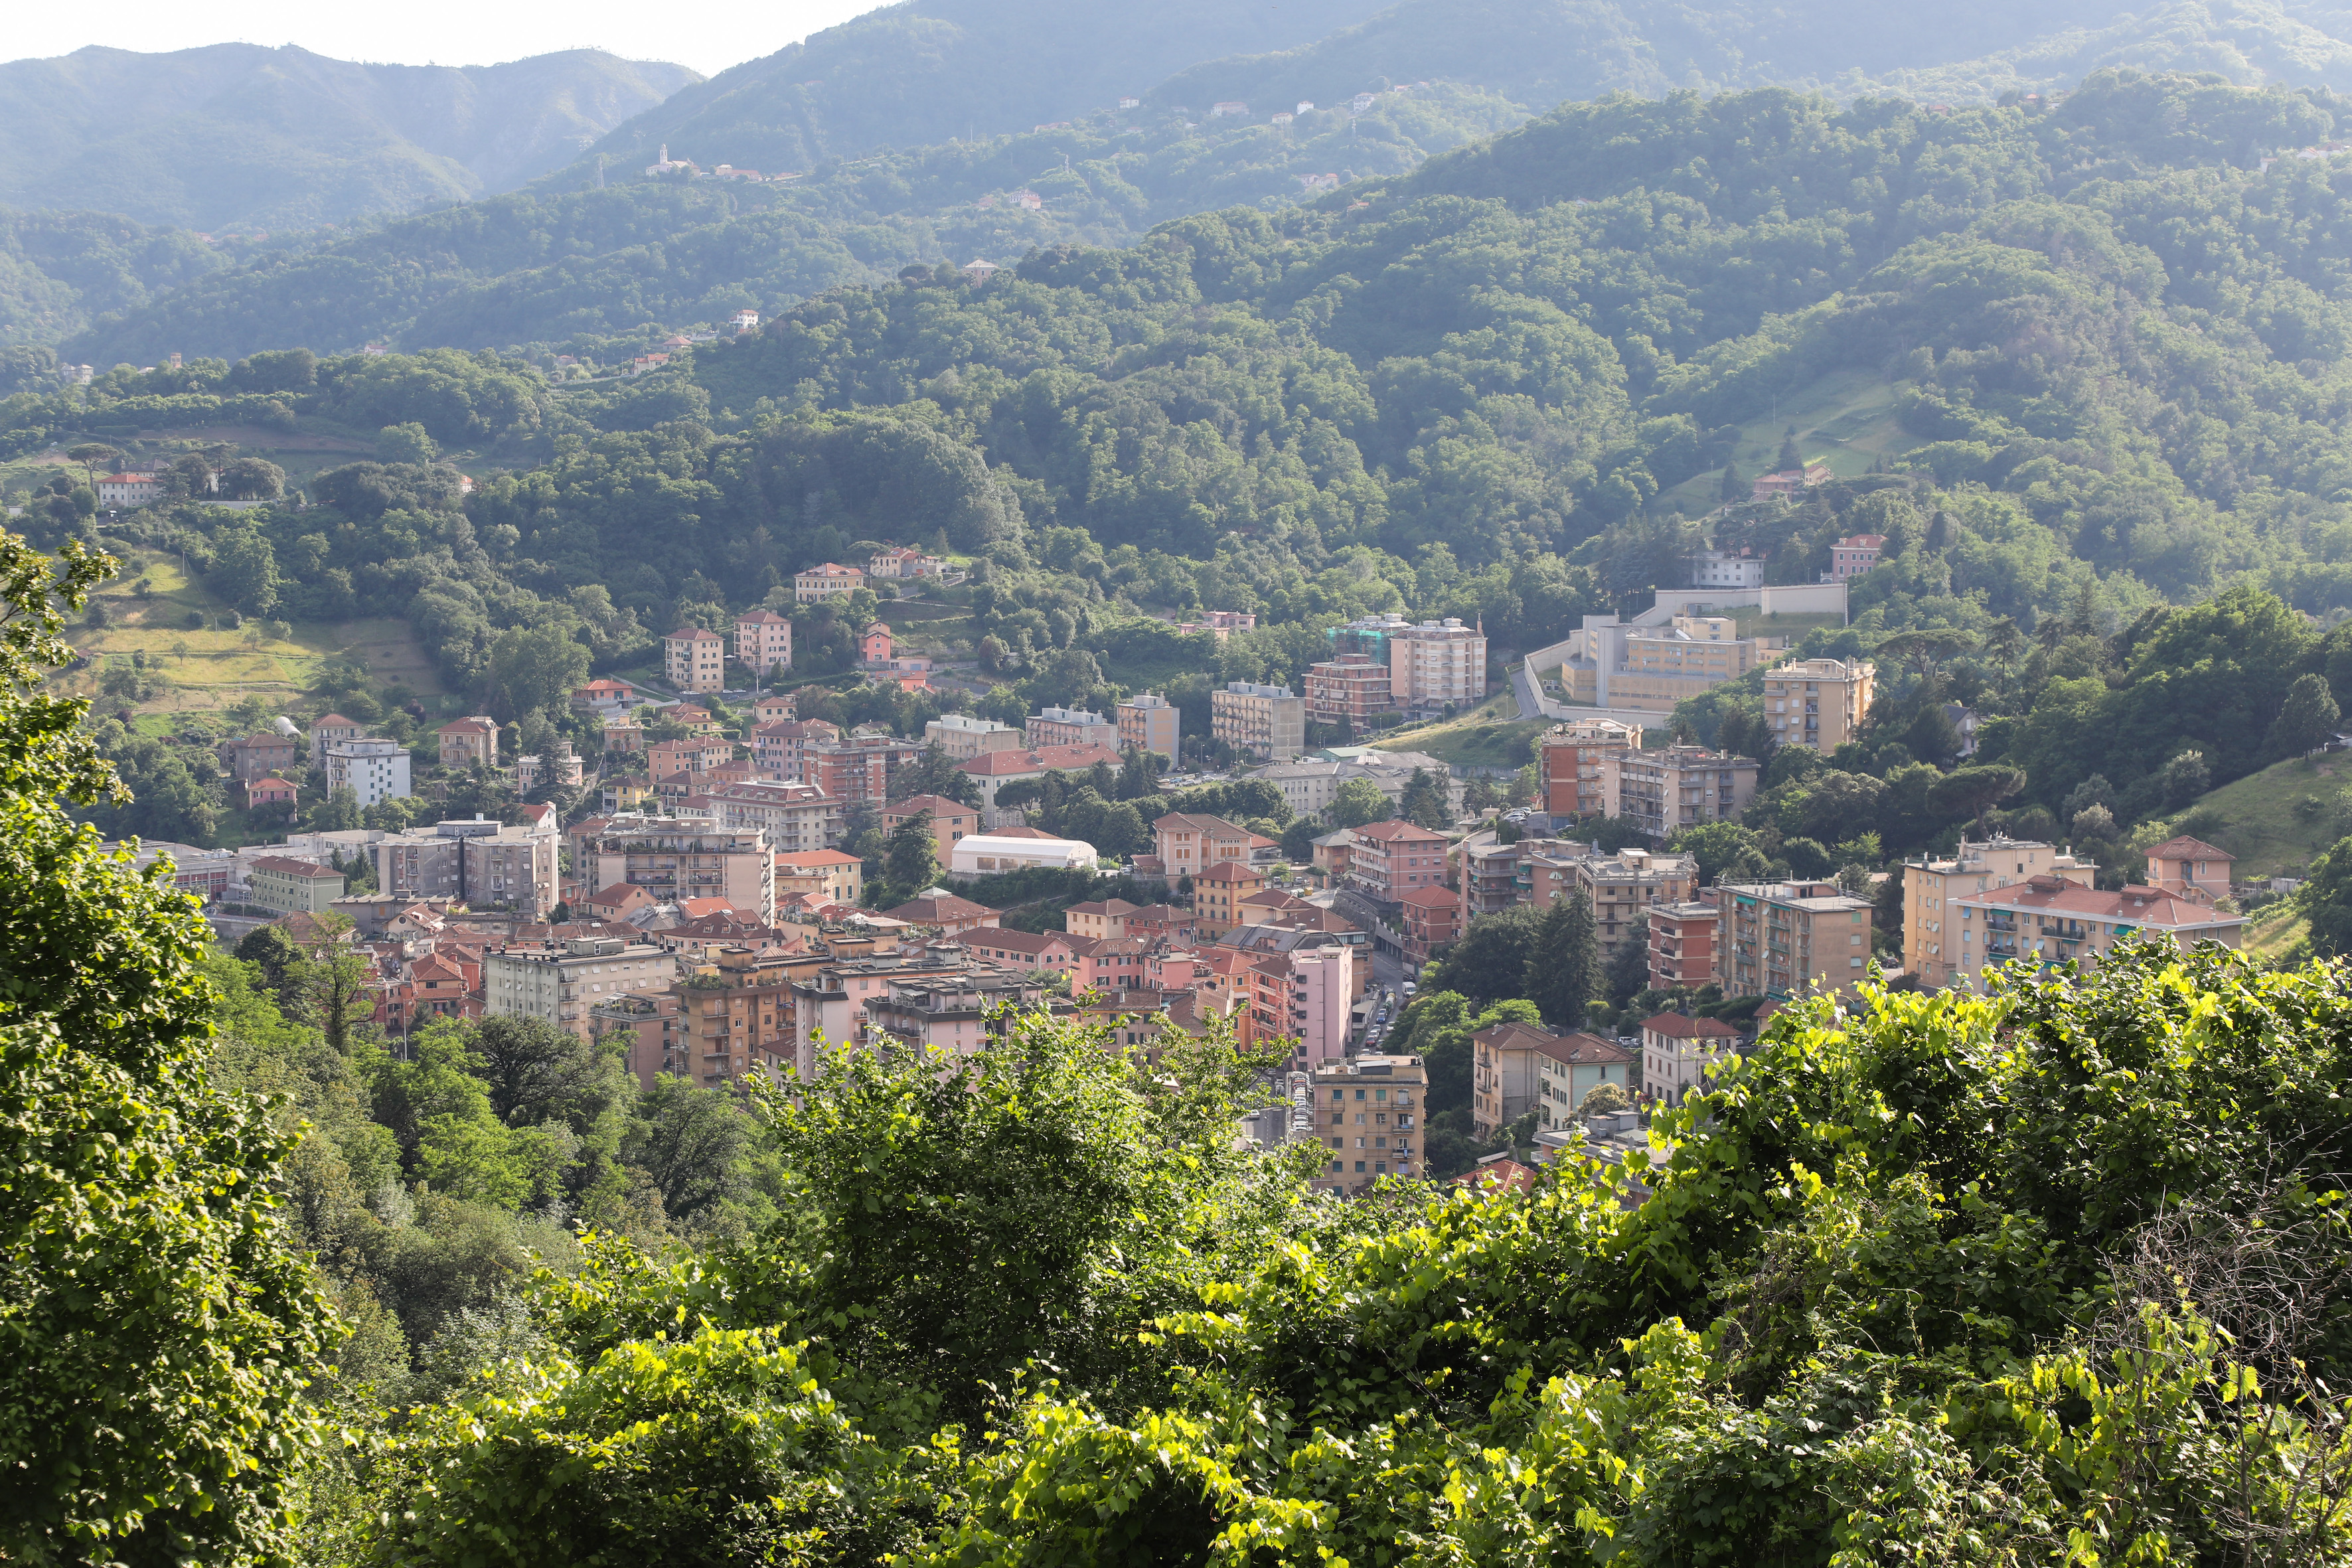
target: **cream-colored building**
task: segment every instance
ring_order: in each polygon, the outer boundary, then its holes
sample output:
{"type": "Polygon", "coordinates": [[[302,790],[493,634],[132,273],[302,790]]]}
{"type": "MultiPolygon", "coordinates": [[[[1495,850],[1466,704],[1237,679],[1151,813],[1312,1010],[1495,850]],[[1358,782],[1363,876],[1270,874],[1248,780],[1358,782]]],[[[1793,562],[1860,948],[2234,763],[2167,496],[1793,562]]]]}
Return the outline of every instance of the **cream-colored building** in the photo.
{"type": "Polygon", "coordinates": [[[824,563],[799,573],[795,578],[795,597],[799,603],[813,603],[848,595],[866,585],[866,574],[860,569],[834,563],[824,563]]]}
{"type": "Polygon", "coordinates": [[[1400,710],[1424,710],[1446,705],[1469,706],[1483,700],[1486,694],[1487,642],[1483,631],[1465,625],[1456,617],[1394,627],[1386,634],[1390,669],[1390,701],[1400,710]]]}
{"type": "Polygon", "coordinates": [[[789,668],[793,659],[792,624],[787,618],[763,607],[738,615],[735,623],[735,657],[740,663],[763,676],[778,668],[789,668]]]}
{"type": "Polygon", "coordinates": [[[669,817],[617,817],[582,846],[593,874],[584,879],[599,892],[622,882],[642,887],[656,902],[668,903],[689,898],[724,898],[731,907],[764,926],[772,924],[775,913],[775,848],[761,829],[730,829],[669,817]]]}
{"type": "Polygon", "coordinates": [[[1854,738],[1868,714],[1874,691],[1874,666],[1871,662],[1815,658],[1780,664],[1764,673],[1763,710],[1771,732],[1779,743],[1827,752],[1854,738]]]}
{"type": "Polygon", "coordinates": [[[585,1038],[593,1032],[593,1008],[627,997],[667,991],[676,978],[677,961],[667,950],[650,943],[629,942],[618,938],[585,938],[530,947],[487,951],[484,954],[485,1009],[487,1016],[537,1018],[585,1038]]]}
{"type": "Polygon", "coordinates": [[[1720,984],[1726,994],[1788,999],[1816,989],[1847,994],[1864,978],[1872,951],[1873,905],[1848,894],[1833,882],[1796,881],[1768,884],[1719,884],[1716,890],[1718,917],[1716,948],[1720,984]]]}
{"type": "Polygon", "coordinates": [[[1641,749],[1642,728],[1631,722],[1603,718],[1575,719],[1551,727],[1538,742],[1539,789],[1538,803],[1555,819],[1569,819],[1606,812],[1606,794],[1602,780],[1603,759],[1641,749]]]}
{"type": "Polygon", "coordinates": [[[2206,940],[2238,948],[2246,917],[2219,910],[2212,904],[2139,884],[2112,890],[2096,889],[2053,872],[1957,898],[1961,966],[1969,972],[2021,959],[2047,967],[2070,963],[2094,969],[2116,944],[2134,937],[2166,940],[2183,949],[2206,940]]]}
{"type": "Polygon", "coordinates": [[[1623,752],[1601,756],[1603,808],[1607,815],[1633,822],[1649,838],[1661,843],[1684,828],[1720,820],[1736,820],[1754,795],[1760,768],[1757,761],[1693,745],[1677,745],[1654,750],[1623,752]]]}
{"type": "Polygon", "coordinates": [[[1952,857],[1908,858],[1903,865],[1903,946],[1905,969],[1927,990],[1947,989],[1964,974],[1972,975],[1988,962],[1980,938],[1962,936],[1981,928],[1962,921],[1962,898],[2006,889],[2037,877],[2053,876],[2087,889],[2094,884],[2096,867],[2047,843],[1999,837],[1977,841],[1962,839],[1952,857]]]}
{"type": "Polygon", "coordinates": [[[950,760],[963,762],[989,752],[1026,749],[1023,730],[995,721],[958,714],[945,714],[925,725],[925,742],[938,746],[950,760]]]}
{"type": "Polygon", "coordinates": [[[1286,687],[1233,681],[1212,692],[1212,736],[1262,762],[1283,762],[1297,755],[1305,745],[1305,700],[1286,687]]]}
{"type": "Polygon", "coordinates": [[[681,627],[664,637],[666,673],[670,683],[680,692],[716,692],[724,689],[725,640],[702,627],[681,627]]]}
{"type": "Polygon", "coordinates": [[[1622,660],[1609,680],[1611,706],[1668,713],[1680,703],[1769,662],[1778,654],[1780,639],[1739,637],[1734,617],[1718,616],[1677,616],[1660,626],[1633,626],[1622,637],[1622,660]]]}
{"type": "Polygon", "coordinates": [[[1120,701],[1116,709],[1116,722],[1120,748],[1155,752],[1175,763],[1179,758],[1180,710],[1159,693],[1142,692],[1120,701]]]}
{"type": "Polygon", "coordinates": [[[1418,1176],[1425,1173],[1424,1131],[1427,1074],[1421,1056],[1364,1056],[1321,1062],[1310,1076],[1313,1135],[1325,1142],[1326,1163],[1311,1182],[1317,1191],[1362,1192],[1381,1175],[1418,1176]]]}
{"type": "Polygon", "coordinates": [[[345,889],[345,875],[321,864],[291,857],[264,856],[253,859],[247,869],[251,902],[281,914],[328,912],[345,889]]]}

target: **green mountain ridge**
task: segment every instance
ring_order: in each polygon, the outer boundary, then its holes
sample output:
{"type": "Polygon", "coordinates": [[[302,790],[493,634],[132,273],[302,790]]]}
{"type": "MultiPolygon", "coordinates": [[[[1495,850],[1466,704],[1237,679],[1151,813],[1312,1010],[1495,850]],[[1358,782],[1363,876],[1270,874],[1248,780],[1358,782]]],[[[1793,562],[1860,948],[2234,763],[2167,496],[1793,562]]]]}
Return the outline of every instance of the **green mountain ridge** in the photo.
{"type": "Polygon", "coordinates": [[[411,67],[337,61],[298,48],[226,44],[157,55],[92,47],[64,57],[0,64],[0,205],[96,207],[145,222],[202,229],[301,227],[462,200],[513,187],[570,160],[614,124],[700,79],[686,68],[580,48],[488,67],[411,67]]]}

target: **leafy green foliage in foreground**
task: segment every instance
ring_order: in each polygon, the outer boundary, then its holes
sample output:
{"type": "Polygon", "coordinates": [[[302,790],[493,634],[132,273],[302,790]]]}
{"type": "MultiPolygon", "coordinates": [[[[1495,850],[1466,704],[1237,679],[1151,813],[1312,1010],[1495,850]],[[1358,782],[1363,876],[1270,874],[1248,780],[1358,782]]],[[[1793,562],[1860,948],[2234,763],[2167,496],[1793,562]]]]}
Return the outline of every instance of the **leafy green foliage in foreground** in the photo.
{"type": "Polygon", "coordinates": [[[1222,1131],[1236,1072],[1210,1047],[1144,1070],[1046,1021],[1023,1023],[1001,1054],[955,1070],[850,1058],[776,1115],[788,1164],[803,1174],[797,1211],[758,1241],[667,1268],[607,1241],[575,1279],[542,1281],[543,1342],[394,1438],[374,1468],[376,1549],[404,1563],[631,1560],[977,1563],[1940,1563],[2345,1560],[2346,1408],[2326,1391],[2346,1373],[2343,1052],[2352,998],[2330,969],[2260,976],[2238,958],[2142,948],[2086,979],[2004,977],[1988,996],[1874,994],[1851,1016],[1822,1001],[1792,1011],[1697,1104],[1655,1125],[1667,1154],[1642,1203],[1616,1172],[1571,1170],[1522,1195],[1395,1190],[1350,1205],[1305,1198],[1276,1160],[1234,1151],[1222,1131]]]}

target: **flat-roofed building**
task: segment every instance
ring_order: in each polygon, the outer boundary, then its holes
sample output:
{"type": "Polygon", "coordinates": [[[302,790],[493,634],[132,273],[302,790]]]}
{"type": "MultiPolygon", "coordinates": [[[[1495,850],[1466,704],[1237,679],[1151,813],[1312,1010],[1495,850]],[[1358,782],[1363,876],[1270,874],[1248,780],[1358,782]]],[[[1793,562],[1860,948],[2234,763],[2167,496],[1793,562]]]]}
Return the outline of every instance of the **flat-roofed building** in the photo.
{"type": "Polygon", "coordinates": [[[1734,617],[1717,616],[1677,616],[1660,626],[1632,626],[1622,635],[1622,661],[1608,681],[1611,706],[1669,713],[1681,702],[1743,675],[1778,656],[1779,639],[1740,637],[1734,617]]]}
{"type": "Polygon", "coordinates": [[[1857,736],[1874,696],[1874,666],[1868,661],[1814,658],[1780,664],[1764,672],[1763,710],[1775,742],[1825,753],[1857,736]]]}
{"type": "Polygon", "coordinates": [[[1720,985],[1728,995],[1762,995],[1780,1002],[1820,989],[1847,994],[1864,979],[1872,951],[1872,903],[1845,893],[1835,882],[1801,880],[1765,884],[1720,884],[1716,889],[1718,925],[1714,945],[1720,985]]]}
{"type": "Polygon", "coordinates": [[[1156,753],[1173,763],[1180,759],[1181,710],[1158,693],[1141,692],[1120,701],[1115,710],[1118,742],[1122,750],[1129,749],[1156,753]]]}
{"type": "Polygon", "coordinates": [[[611,936],[486,950],[483,958],[486,1016],[537,1018],[586,1039],[593,1037],[597,1022],[593,1010],[605,1003],[669,990],[676,975],[676,962],[667,949],[611,936]]]}
{"type": "Polygon", "coordinates": [[[1346,724],[1355,731],[1367,727],[1377,716],[1392,710],[1390,667],[1366,654],[1350,652],[1311,666],[1305,679],[1307,717],[1315,722],[1329,725],[1346,724]]]}
{"type": "Polygon", "coordinates": [[[925,725],[925,742],[938,746],[949,758],[961,763],[992,752],[1025,749],[1026,743],[1022,730],[995,721],[959,714],[945,714],[925,725]]]}
{"type": "Polygon", "coordinates": [[[1098,712],[1050,706],[1042,709],[1026,721],[1024,739],[1030,748],[1099,744],[1116,752],[1118,735],[1118,726],[1098,712]]]}
{"type": "Polygon", "coordinates": [[[1482,629],[1466,626],[1456,617],[1395,626],[1386,631],[1391,700],[1399,710],[1423,710],[1446,705],[1469,706],[1484,700],[1487,690],[1487,642],[1482,629]]]}
{"type": "Polygon", "coordinates": [[[1677,745],[1654,750],[1624,752],[1601,759],[1604,814],[1628,820],[1652,840],[1662,843],[1684,828],[1738,818],[1754,795],[1760,765],[1753,759],[1735,756],[1694,745],[1677,745]]]}
{"type": "Polygon", "coordinates": [[[1235,681],[1212,691],[1212,738],[1261,762],[1282,762],[1297,756],[1305,745],[1305,700],[1287,687],[1235,681]]]}
{"type": "Polygon", "coordinates": [[[1698,988],[1717,982],[1714,955],[1714,941],[1717,925],[1717,911],[1714,904],[1694,900],[1664,904],[1648,911],[1649,985],[1654,989],[1698,988]]]}
{"type": "Polygon", "coordinates": [[[586,845],[589,875],[582,879],[600,890],[623,882],[643,887],[657,903],[676,903],[687,898],[718,898],[762,926],[772,925],[775,913],[775,850],[761,828],[731,828],[670,818],[622,816],[615,817],[586,845]]]}
{"type": "Polygon", "coordinates": [[[1959,895],[1958,930],[1963,973],[2021,960],[2048,967],[2070,963],[2095,969],[2117,944],[2133,938],[2166,942],[2184,949],[2208,940],[2233,949],[2240,945],[2246,917],[2218,910],[2210,900],[2192,900],[2152,887],[2134,885],[2113,890],[2088,887],[2053,873],[2042,873],[2003,887],[1959,895]]]}
{"type": "Polygon", "coordinates": [[[1607,813],[1606,792],[1602,776],[1604,761],[1642,748],[1642,728],[1637,724],[1609,718],[1575,719],[1554,726],[1543,735],[1538,750],[1542,809],[1558,821],[1607,813]]]}
{"type": "Polygon", "coordinates": [[[340,788],[351,788],[362,808],[375,806],[389,799],[405,797],[413,794],[410,752],[393,741],[375,737],[332,742],[325,748],[326,784],[330,794],[340,788]]]}
{"type": "Polygon", "coordinates": [[[1382,1175],[1417,1177],[1425,1174],[1425,1104],[1428,1074],[1420,1056],[1360,1055],[1354,1058],[1322,1059],[1309,1073],[1313,1135],[1324,1142],[1327,1160],[1310,1182],[1315,1190],[1355,1194],[1365,1191],[1382,1175]]]}
{"type": "Polygon", "coordinates": [[[1962,838],[1949,856],[1922,855],[1903,863],[1903,966],[1926,991],[1946,989],[1964,975],[1973,975],[1985,962],[1980,937],[1964,942],[1960,901],[1965,895],[2006,888],[2039,875],[2053,875],[2087,889],[2095,881],[2096,867],[2044,842],[2000,837],[1983,840],[1962,838]]]}

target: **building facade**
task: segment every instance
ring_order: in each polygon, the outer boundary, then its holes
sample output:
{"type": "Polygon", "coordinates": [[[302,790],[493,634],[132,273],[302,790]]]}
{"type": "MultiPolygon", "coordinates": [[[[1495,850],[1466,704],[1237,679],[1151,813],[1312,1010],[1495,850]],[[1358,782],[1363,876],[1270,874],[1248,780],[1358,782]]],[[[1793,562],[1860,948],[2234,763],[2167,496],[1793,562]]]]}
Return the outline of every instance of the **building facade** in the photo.
{"type": "Polygon", "coordinates": [[[928,813],[940,864],[944,868],[950,864],[957,841],[981,832],[981,809],[934,795],[919,795],[883,807],[880,816],[881,827],[886,836],[917,816],[928,813]]]}
{"type": "Polygon", "coordinates": [[[1759,765],[1755,760],[1729,755],[1695,745],[1675,745],[1651,751],[1626,752],[1601,759],[1602,800],[1606,815],[1628,819],[1647,837],[1661,843],[1681,829],[1716,821],[1737,819],[1755,793],[1759,765]]]}
{"type": "Polygon", "coordinates": [[[247,868],[251,902],[279,914],[326,914],[345,890],[346,879],[342,873],[318,863],[291,857],[264,856],[252,860],[247,868]]]}
{"type": "Polygon", "coordinates": [[[1877,565],[1886,542],[1885,535],[1863,534],[1840,538],[1832,547],[1829,578],[1837,581],[1846,581],[1867,574],[1877,565]]]}
{"type": "Polygon", "coordinates": [[[1456,617],[1401,626],[1387,633],[1391,700],[1397,709],[1419,711],[1451,704],[1464,708],[1483,700],[1487,693],[1487,643],[1482,630],[1464,626],[1456,617]]]}
{"type": "Polygon", "coordinates": [[[797,574],[795,577],[795,596],[798,603],[816,603],[848,595],[866,585],[866,576],[861,569],[832,563],[825,563],[797,574]]]}
{"type": "Polygon", "coordinates": [[[938,746],[950,759],[961,763],[991,752],[1024,749],[1025,742],[1022,731],[996,721],[949,713],[929,722],[925,729],[925,743],[938,746]]]}
{"type": "Polygon", "coordinates": [[[670,989],[677,963],[668,951],[653,944],[597,936],[533,946],[494,949],[484,952],[485,1012],[488,1016],[536,1018],[586,1039],[595,1033],[594,1007],[605,1003],[670,989]]]}
{"type": "Polygon", "coordinates": [[[1352,1194],[1364,1192],[1382,1175],[1418,1176],[1424,1173],[1424,1106],[1428,1076],[1420,1056],[1363,1056],[1320,1063],[1309,1075],[1314,1135],[1324,1141],[1328,1159],[1310,1183],[1315,1190],[1352,1194]]]}
{"type": "Polygon", "coordinates": [[[1717,928],[1714,945],[1720,985],[1727,994],[1785,1000],[1819,989],[1849,995],[1864,978],[1872,952],[1872,904],[1846,894],[1834,882],[1794,881],[1766,884],[1721,884],[1717,889],[1717,928]]]}
{"type": "Polygon", "coordinates": [[[362,809],[413,794],[410,752],[388,739],[367,738],[333,742],[326,747],[325,768],[328,792],[347,787],[352,790],[362,809]]]}
{"type": "Polygon", "coordinates": [[[1049,706],[1042,709],[1026,721],[1024,739],[1030,748],[1098,744],[1116,752],[1119,734],[1116,725],[1098,712],[1049,706]]]}
{"type": "Polygon", "coordinates": [[[1115,711],[1118,747],[1160,754],[1173,763],[1180,759],[1181,711],[1161,695],[1144,691],[1119,702],[1115,711]]]}
{"type": "Polygon", "coordinates": [[[1305,679],[1307,718],[1319,724],[1346,725],[1355,731],[1368,727],[1377,716],[1392,710],[1390,668],[1367,654],[1349,652],[1311,666],[1305,679]]]}
{"type": "Polygon", "coordinates": [[[496,721],[485,714],[460,718],[441,726],[436,732],[438,762],[445,768],[467,768],[478,764],[488,767],[498,766],[499,727],[496,721]]]}
{"type": "Polygon", "coordinates": [[[1283,762],[1297,756],[1305,745],[1305,700],[1286,687],[1232,681],[1212,692],[1212,736],[1215,740],[1261,762],[1283,762]]]}
{"type": "Polygon", "coordinates": [[[1557,821],[1604,814],[1608,811],[1602,765],[1605,760],[1641,749],[1642,730],[1636,723],[1603,718],[1572,720],[1554,726],[1545,733],[1538,746],[1538,773],[1542,808],[1557,821]]]}
{"type": "Polygon", "coordinates": [[[2116,890],[2093,889],[2055,874],[2039,874],[2008,886],[1959,895],[1958,926],[1963,969],[1969,967],[1969,954],[1981,966],[2025,961],[2046,968],[2069,963],[2095,969],[2115,946],[2129,939],[2157,940],[2185,949],[2205,941],[2234,949],[2240,945],[2246,917],[2220,911],[2207,900],[2192,900],[2152,887],[2134,885],[2116,890]]]}
{"type": "Polygon", "coordinates": [[[763,607],[739,615],[734,622],[735,657],[739,663],[763,677],[779,668],[789,668],[793,661],[792,624],[789,619],[763,607]]]}
{"type": "Polygon", "coordinates": [[[1707,1068],[1736,1055],[1740,1040],[1739,1031],[1720,1020],[1669,1012],[1643,1020],[1639,1032],[1642,1052],[1642,1093],[1670,1105],[1682,1104],[1691,1092],[1704,1089],[1707,1068]]]}
{"type": "Polygon", "coordinates": [[[1903,966],[1925,990],[1941,990],[1973,973],[1987,962],[1979,940],[1965,941],[1960,900],[1969,894],[2004,889],[2035,876],[2053,875],[2087,889],[2093,884],[2097,868],[2043,842],[2000,837],[1985,840],[1962,839],[1949,857],[1920,856],[1903,863],[1903,966]]]}
{"type": "Polygon", "coordinates": [[[674,688],[682,692],[716,692],[724,689],[725,640],[702,627],[681,627],[664,637],[666,676],[674,688]]]}
{"type": "Polygon", "coordinates": [[[1764,673],[1763,710],[1777,742],[1827,752],[1855,738],[1866,718],[1874,694],[1875,666],[1869,662],[1816,658],[1780,664],[1764,673]]]}
{"type": "Polygon", "coordinates": [[[1410,889],[1442,886],[1445,878],[1446,841],[1444,836],[1408,822],[1394,819],[1358,827],[1350,852],[1348,881],[1369,896],[1381,901],[1399,901],[1410,889]]]}
{"type": "Polygon", "coordinates": [[[623,882],[643,887],[656,903],[674,903],[687,898],[719,898],[762,926],[772,926],[775,910],[775,850],[761,829],[735,829],[668,818],[617,816],[585,845],[590,881],[599,891],[623,882]]]}
{"type": "Polygon", "coordinates": [[[1653,989],[1697,988],[1717,982],[1713,942],[1717,926],[1717,910],[1713,903],[1694,901],[1664,904],[1648,911],[1649,984],[1653,989]]]}

